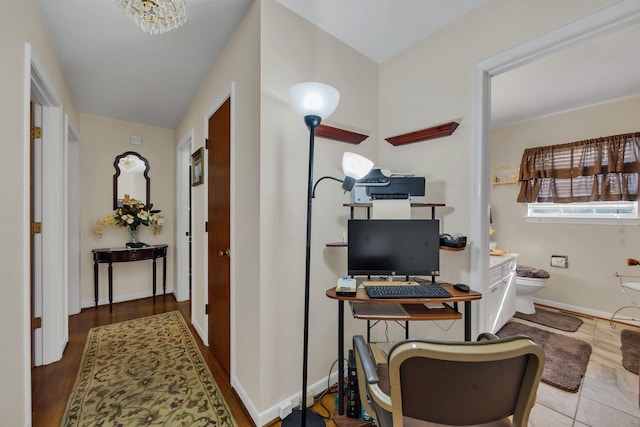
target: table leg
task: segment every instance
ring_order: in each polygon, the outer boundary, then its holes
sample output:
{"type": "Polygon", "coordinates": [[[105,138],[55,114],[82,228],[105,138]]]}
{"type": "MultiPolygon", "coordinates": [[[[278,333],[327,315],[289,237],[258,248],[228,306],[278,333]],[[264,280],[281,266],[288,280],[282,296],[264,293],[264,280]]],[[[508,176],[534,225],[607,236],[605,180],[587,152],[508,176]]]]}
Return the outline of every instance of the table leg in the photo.
{"type": "Polygon", "coordinates": [[[108,263],[108,281],[109,305],[109,309],[111,313],[112,311],[113,295],[113,278],[112,267],[112,263],[108,263]]]}
{"type": "Polygon", "coordinates": [[[166,256],[164,256],[163,259],[163,295],[167,294],[166,293],[166,256]]]}
{"type": "Polygon", "coordinates": [[[156,289],[156,258],[153,258],[153,270],[152,274],[153,280],[153,302],[155,305],[156,289]]]}
{"type": "Polygon", "coordinates": [[[98,281],[98,263],[94,261],[94,289],[95,307],[97,310],[98,306],[98,296],[99,292],[98,281]]]}
{"type": "Polygon", "coordinates": [[[338,329],[339,327],[338,336],[338,411],[339,415],[344,415],[344,396],[345,398],[344,389],[344,300],[338,300],[338,329]]]}
{"type": "Polygon", "coordinates": [[[464,304],[464,337],[465,341],[471,341],[471,301],[465,301],[464,304]]]}

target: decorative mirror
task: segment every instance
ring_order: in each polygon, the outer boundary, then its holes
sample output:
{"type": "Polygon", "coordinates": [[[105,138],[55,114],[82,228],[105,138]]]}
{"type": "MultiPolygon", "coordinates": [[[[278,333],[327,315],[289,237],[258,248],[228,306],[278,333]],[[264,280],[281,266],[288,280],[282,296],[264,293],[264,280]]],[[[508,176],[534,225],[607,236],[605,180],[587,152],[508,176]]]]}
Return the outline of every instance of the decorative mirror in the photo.
{"type": "Polygon", "coordinates": [[[129,151],[115,157],[114,166],[116,171],[113,177],[113,206],[114,210],[121,206],[119,200],[124,198],[126,193],[132,198],[142,201],[146,204],[150,204],[150,179],[148,175],[149,169],[149,164],[146,158],[133,151],[129,151]]]}

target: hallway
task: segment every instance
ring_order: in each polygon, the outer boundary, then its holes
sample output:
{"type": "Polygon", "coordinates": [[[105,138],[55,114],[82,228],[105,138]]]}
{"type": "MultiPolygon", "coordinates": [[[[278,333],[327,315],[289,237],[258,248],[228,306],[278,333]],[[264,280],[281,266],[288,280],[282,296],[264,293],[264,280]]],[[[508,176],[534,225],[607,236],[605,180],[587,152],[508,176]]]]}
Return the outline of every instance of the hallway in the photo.
{"type": "Polygon", "coordinates": [[[69,317],[69,340],[62,359],[55,363],[32,369],[32,427],[59,426],[70,394],[72,389],[82,356],[88,331],[94,327],[176,310],[180,311],[186,320],[206,362],[226,400],[239,426],[253,426],[253,422],[237,396],[228,384],[228,380],[209,351],[190,324],[190,301],[177,302],[172,294],[157,297],[155,306],[151,298],[139,299],[115,304],[111,314],[108,305],[101,306],[97,309],[91,308],[84,309],[78,314],[69,317]]]}

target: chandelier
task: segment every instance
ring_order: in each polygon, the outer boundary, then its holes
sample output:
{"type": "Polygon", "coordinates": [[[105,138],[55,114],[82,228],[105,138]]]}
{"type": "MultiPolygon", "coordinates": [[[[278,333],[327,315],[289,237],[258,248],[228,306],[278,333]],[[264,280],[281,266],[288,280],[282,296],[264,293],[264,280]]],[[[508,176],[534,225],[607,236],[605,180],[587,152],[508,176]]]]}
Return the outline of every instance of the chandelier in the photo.
{"type": "Polygon", "coordinates": [[[144,32],[151,34],[156,34],[163,33],[178,28],[186,22],[186,0],[116,0],[117,5],[125,9],[130,17],[139,25],[144,32]]]}

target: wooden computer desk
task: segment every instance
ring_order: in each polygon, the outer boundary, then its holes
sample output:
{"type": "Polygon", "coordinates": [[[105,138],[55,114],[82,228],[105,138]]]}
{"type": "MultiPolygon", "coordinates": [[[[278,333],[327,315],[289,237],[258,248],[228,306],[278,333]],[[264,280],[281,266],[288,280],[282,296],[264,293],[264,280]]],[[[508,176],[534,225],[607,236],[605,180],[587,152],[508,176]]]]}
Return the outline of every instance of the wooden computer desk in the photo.
{"type": "MultiPolygon", "coordinates": [[[[404,299],[370,299],[363,288],[358,286],[356,296],[338,295],[334,286],[326,291],[326,296],[338,301],[338,361],[344,361],[344,302],[370,302],[394,304],[401,304],[409,316],[393,317],[386,314],[378,316],[374,315],[368,316],[358,314],[358,319],[373,320],[424,321],[462,319],[463,315],[458,311],[458,302],[464,303],[464,341],[471,341],[471,301],[482,299],[482,294],[472,290],[467,293],[455,290],[452,284],[446,283],[438,283],[449,292],[452,296],[448,298],[404,299]],[[428,308],[423,304],[443,303],[445,307],[436,309],[428,308]]],[[[338,380],[338,415],[344,415],[344,388],[343,381],[338,380]]],[[[338,363],[338,379],[344,378],[344,363],[338,363]]]]}

